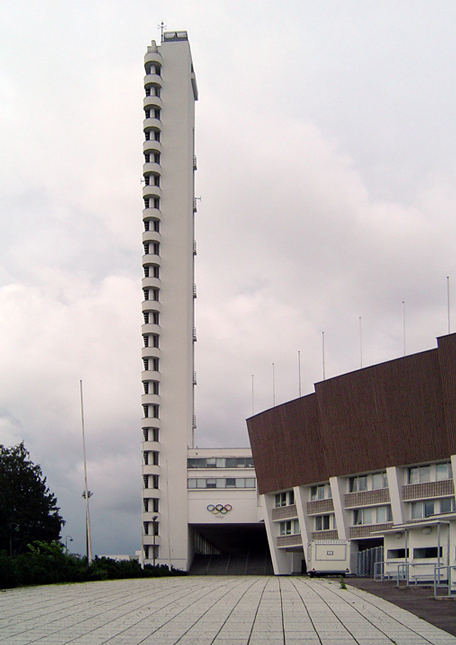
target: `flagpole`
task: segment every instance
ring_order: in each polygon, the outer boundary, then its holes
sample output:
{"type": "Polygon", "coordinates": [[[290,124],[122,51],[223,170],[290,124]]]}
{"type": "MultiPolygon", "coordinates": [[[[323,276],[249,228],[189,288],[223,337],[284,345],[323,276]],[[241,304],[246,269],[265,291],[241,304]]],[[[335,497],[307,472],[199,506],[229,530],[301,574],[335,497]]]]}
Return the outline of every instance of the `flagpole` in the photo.
{"type": "Polygon", "coordinates": [[[86,552],[88,564],[90,565],[92,561],[91,537],[90,528],[89,498],[93,495],[88,489],[87,478],[87,462],[86,455],[85,432],[84,418],[83,395],[83,388],[82,379],[80,379],[80,394],[81,416],[82,441],[83,445],[84,482],[84,491],[82,496],[85,498],[86,514],[86,552]]]}

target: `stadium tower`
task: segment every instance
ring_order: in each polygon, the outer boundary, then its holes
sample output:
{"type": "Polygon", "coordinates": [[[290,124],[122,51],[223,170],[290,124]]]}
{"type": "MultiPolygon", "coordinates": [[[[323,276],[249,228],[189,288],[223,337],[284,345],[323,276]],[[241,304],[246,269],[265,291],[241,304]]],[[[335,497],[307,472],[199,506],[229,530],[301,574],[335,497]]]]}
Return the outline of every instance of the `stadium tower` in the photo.
{"type": "Polygon", "coordinates": [[[187,32],[164,32],[160,46],[153,40],[145,55],[144,102],[143,229],[142,284],[143,294],[142,359],[144,364],[142,374],[142,473],[143,477],[142,544],[145,564],[167,564],[182,569],[188,569],[187,448],[192,448],[195,424],[194,407],[194,344],[195,340],[194,315],[194,299],[196,295],[194,280],[194,216],[195,212],[194,173],[196,166],[194,147],[194,118],[197,89],[187,32]]]}

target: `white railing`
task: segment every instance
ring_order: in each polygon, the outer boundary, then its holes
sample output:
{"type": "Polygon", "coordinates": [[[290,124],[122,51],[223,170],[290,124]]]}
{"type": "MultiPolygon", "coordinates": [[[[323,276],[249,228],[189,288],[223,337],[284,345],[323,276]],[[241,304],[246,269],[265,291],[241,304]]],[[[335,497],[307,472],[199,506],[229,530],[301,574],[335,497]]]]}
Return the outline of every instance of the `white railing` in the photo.
{"type": "Polygon", "coordinates": [[[437,563],[421,563],[409,562],[395,563],[384,561],[379,561],[374,564],[374,581],[381,581],[387,580],[392,581],[396,581],[396,586],[400,587],[401,581],[405,583],[405,586],[416,585],[421,582],[427,586],[432,586],[434,591],[434,597],[437,597],[439,588],[446,588],[448,597],[456,592],[456,565],[441,565],[437,563]],[[418,572],[423,571],[423,567],[427,567],[429,570],[422,573],[418,572]]]}

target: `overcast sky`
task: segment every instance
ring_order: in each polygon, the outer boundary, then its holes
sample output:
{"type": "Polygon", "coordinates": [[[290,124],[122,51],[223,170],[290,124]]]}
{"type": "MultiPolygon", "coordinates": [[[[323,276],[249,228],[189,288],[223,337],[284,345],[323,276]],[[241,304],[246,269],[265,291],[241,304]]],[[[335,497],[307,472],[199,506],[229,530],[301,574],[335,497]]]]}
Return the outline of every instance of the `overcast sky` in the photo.
{"type": "Polygon", "coordinates": [[[143,55],[151,39],[159,40],[158,24],[188,30],[200,95],[197,107],[197,193],[201,198],[197,220],[197,409],[199,446],[247,446],[245,418],[252,413],[252,374],[255,413],[273,404],[272,367],[275,363],[275,401],[282,402],[298,396],[298,349],[301,354],[302,394],[310,393],[322,376],[322,330],[325,334],[326,378],[360,367],[360,337],[364,366],[402,356],[404,312],[407,354],[435,347],[435,337],[447,333],[447,275],[456,318],[456,187],[455,2],[451,0],[290,0],[280,3],[267,0],[169,0],[165,2],[136,0],[2,0],[0,7],[0,127],[1,131],[0,254],[0,442],[9,445],[23,439],[34,461],[42,465],[67,521],[63,535],[74,537],[73,550],[83,552],[84,515],[78,379],[84,380],[89,486],[92,491],[93,546],[96,553],[133,553],[140,543],[140,291],[143,55]]]}

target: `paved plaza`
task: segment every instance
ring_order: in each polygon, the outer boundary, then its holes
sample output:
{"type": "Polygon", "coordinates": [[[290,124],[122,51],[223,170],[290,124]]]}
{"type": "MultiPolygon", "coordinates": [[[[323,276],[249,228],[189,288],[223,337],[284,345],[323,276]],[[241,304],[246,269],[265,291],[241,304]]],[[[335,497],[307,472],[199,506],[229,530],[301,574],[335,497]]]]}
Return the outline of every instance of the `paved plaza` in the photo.
{"type": "Polygon", "coordinates": [[[120,644],[159,643],[163,645],[173,644],[266,645],[279,644],[377,645],[389,643],[408,645],[431,643],[435,645],[456,644],[456,638],[408,612],[377,597],[355,588],[341,589],[338,580],[316,580],[303,577],[232,576],[196,577],[189,576],[138,580],[126,580],[43,586],[7,590],[0,593],[0,644],[48,643],[53,644],[75,643],[93,645],[104,643],[120,644]]]}

